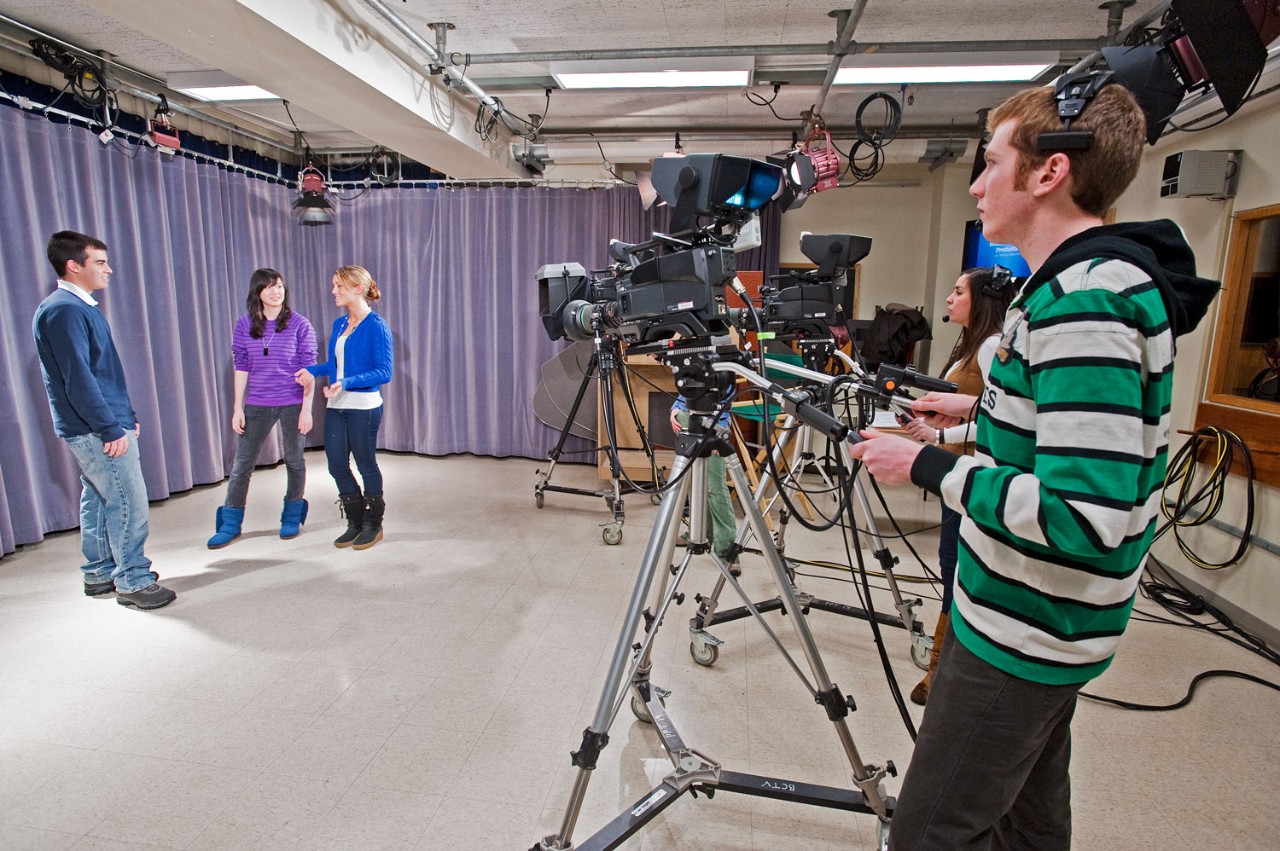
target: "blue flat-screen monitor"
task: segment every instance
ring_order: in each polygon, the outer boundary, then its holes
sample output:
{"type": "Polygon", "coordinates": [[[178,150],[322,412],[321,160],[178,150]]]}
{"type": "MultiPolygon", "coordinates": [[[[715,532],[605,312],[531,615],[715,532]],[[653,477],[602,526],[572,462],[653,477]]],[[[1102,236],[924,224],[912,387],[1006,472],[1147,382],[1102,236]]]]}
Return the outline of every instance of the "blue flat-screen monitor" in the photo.
{"type": "Polygon", "coordinates": [[[997,264],[1010,270],[1015,277],[1028,277],[1031,271],[1028,264],[1012,245],[990,243],[982,234],[978,220],[973,220],[966,223],[962,269],[977,267],[989,267],[997,264]]]}

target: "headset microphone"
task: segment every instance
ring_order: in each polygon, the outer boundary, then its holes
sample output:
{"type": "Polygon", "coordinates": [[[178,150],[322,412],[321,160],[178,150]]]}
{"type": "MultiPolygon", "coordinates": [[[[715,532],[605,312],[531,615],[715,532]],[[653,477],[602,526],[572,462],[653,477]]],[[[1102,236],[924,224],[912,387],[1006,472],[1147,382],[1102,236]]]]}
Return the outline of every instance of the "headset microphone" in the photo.
{"type": "Polygon", "coordinates": [[[941,320],[944,323],[949,323],[950,321],[950,316],[945,314],[944,315],[941,320]]]}

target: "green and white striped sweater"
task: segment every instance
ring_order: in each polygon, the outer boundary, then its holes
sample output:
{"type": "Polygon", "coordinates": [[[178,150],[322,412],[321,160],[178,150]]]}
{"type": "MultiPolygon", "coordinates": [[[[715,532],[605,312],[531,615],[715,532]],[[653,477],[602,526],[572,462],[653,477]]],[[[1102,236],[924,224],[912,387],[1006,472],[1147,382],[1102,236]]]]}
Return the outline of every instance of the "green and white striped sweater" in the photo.
{"type": "Polygon", "coordinates": [[[1108,665],[1128,619],[1138,580],[1153,536],[1167,460],[1174,340],[1160,292],[1147,273],[1125,261],[1111,259],[1078,262],[1021,297],[1010,311],[983,399],[974,459],[961,459],[941,483],[946,503],[965,506],[955,597],[957,637],[974,653],[1000,669],[1029,680],[1059,684],[1081,682],[1098,675],[1108,665]]]}

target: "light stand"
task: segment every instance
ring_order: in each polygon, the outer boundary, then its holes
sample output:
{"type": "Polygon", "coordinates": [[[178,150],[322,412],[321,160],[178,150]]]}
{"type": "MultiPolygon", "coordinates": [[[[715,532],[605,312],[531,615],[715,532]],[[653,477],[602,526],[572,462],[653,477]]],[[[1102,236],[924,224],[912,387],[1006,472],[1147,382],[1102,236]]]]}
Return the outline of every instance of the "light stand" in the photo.
{"type": "Polygon", "coordinates": [[[655,477],[655,488],[662,488],[662,477],[654,461],[654,451],[634,404],[618,342],[612,337],[605,337],[597,330],[594,336],[592,353],[556,445],[549,453],[550,465],[546,471],[537,470],[534,490],[535,504],[538,509],[544,508],[546,492],[562,493],[603,498],[613,518],[602,526],[602,539],[606,544],[615,545],[621,543],[625,514],[623,495],[638,490],[631,482],[624,480],[622,467],[616,450],[617,444],[613,404],[613,376],[616,370],[621,379],[630,414],[655,477]],[[579,409],[593,378],[597,381],[602,421],[598,427],[604,430],[610,469],[610,485],[598,490],[551,485],[550,481],[576,418],[579,409]]]}
{"type": "Polygon", "coordinates": [[[734,486],[742,495],[750,491],[742,466],[715,425],[715,408],[738,373],[777,397],[790,413],[839,441],[847,435],[847,427],[813,407],[801,391],[786,391],[739,364],[719,362],[720,357],[738,354],[730,347],[692,345],[669,356],[690,409],[689,427],[678,436],[670,486],[658,509],[592,722],[583,733],[582,746],[570,756],[577,771],[559,831],[535,844],[531,851],[558,851],[615,848],[686,792],[733,792],[877,815],[884,844],[895,801],[883,793],[882,778],[897,771],[891,762],[882,767],[863,763],[846,720],[854,702],[833,684],[787,575],[787,568],[769,537],[763,516],[754,502],[743,502],[746,522],[761,543],[762,554],[786,607],[809,669],[807,677],[757,610],[752,613],[827,714],[852,773],[853,790],[730,771],[689,745],[681,737],[665,707],[666,692],[652,683],[652,649],[656,635],[687,571],[694,551],[706,549],[723,577],[745,600],[749,598],[730,573],[728,564],[706,546],[706,459],[712,451],[721,451],[734,486]],[[632,711],[643,720],[651,720],[674,767],[664,779],[582,844],[575,846],[572,839],[599,752],[609,743],[608,731],[630,691],[632,711]],[[671,562],[685,504],[690,510],[690,549],[677,567],[671,562]],[[644,606],[652,594],[657,604],[652,611],[644,606]]]}

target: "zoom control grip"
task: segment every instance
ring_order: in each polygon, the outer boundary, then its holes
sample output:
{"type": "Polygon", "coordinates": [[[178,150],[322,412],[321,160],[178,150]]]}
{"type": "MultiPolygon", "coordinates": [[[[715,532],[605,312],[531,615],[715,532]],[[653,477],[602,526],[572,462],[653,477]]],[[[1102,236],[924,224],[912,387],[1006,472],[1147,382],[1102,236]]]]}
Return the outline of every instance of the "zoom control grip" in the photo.
{"type": "Polygon", "coordinates": [[[843,441],[850,433],[849,426],[815,406],[809,400],[809,395],[803,390],[798,389],[784,390],[775,384],[774,391],[780,396],[784,410],[792,414],[805,424],[817,429],[836,442],[843,441]]]}

